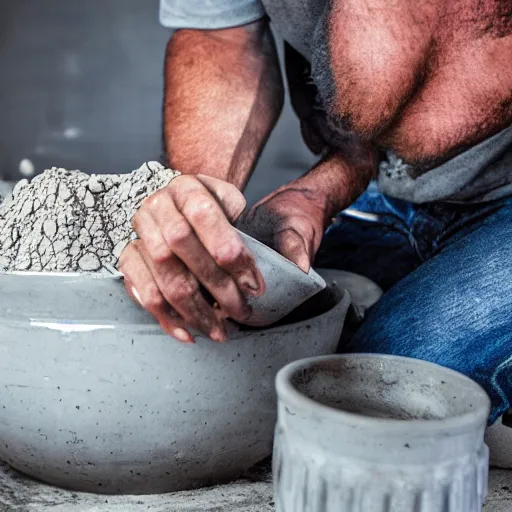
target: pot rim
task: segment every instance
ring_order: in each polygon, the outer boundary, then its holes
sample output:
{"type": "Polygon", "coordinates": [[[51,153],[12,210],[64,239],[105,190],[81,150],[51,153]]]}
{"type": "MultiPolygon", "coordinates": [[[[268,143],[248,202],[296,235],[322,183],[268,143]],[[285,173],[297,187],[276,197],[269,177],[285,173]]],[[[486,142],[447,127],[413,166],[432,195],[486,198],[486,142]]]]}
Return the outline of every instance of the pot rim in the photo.
{"type": "Polygon", "coordinates": [[[352,354],[339,354],[315,357],[298,360],[287,365],[278,372],[275,383],[278,399],[284,405],[289,404],[301,410],[307,410],[321,418],[336,422],[341,422],[362,428],[371,428],[378,425],[381,432],[385,429],[387,433],[402,435],[404,427],[414,425],[415,432],[419,434],[429,433],[433,430],[462,431],[471,429],[478,424],[487,422],[490,410],[490,399],[484,389],[477,383],[468,377],[456,371],[431,362],[407,357],[384,354],[364,353],[356,353],[352,354]],[[427,365],[438,371],[442,372],[448,377],[454,377],[460,381],[464,381],[474,389],[474,409],[459,415],[440,420],[379,418],[366,416],[359,414],[345,411],[322,404],[300,392],[291,382],[292,377],[298,370],[306,369],[313,364],[330,361],[350,360],[351,359],[364,359],[402,361],[416,365],[427,365]]]}

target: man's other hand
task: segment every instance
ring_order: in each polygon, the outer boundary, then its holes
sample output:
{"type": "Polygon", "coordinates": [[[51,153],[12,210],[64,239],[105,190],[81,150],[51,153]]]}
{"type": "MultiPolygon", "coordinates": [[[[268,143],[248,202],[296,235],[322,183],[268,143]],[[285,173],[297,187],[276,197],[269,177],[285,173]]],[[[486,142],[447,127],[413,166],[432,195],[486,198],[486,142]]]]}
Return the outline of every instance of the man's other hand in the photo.
{"type": "Polygon", "coordinates": [[[237,223],[237,227],[271,247],[296,264],[305,272],[309,271],[311,263],[320,245],[324,230],[325,209],[323,204],[317,200],[317,195],[311,190],[301,186],[298,181],[279,189],[259,202],[247,212],[243,214],[237,223]]]}

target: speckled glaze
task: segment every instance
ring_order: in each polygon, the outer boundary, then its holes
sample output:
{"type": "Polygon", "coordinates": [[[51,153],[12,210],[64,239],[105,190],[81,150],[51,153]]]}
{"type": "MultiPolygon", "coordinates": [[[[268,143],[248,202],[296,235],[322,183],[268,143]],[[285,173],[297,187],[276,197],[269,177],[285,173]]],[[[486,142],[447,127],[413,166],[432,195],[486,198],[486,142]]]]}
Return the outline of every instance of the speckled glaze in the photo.
{"type": "Polygon", "coordinates": [[[298,358],[335,352],[349,300],[348,293],[328,312],[302,322],[256,331],[234,332],[227,343],[219,344],[197,335],[195,345],[182,344],[164,334],[152,317],[128,299],[120,278],[73,274],[0,274],[0,458],[28,475],[62,487],[102,493],[155,493],[198,487],[228,480],[270,454],[276,417],[274,378],[279,368],[298,358]]]}
{"type": "Polygon", "coordinates": [[[314,358],[292,363],[279,372],[276,382],[279,401],[274,456],[274,478],[277,512],[480,512],[487,492],[488,450],[483,441],[491,401],[481,387],[463,375],[430,363],[401,357],[374,355],[343,355],[314,358]]]}

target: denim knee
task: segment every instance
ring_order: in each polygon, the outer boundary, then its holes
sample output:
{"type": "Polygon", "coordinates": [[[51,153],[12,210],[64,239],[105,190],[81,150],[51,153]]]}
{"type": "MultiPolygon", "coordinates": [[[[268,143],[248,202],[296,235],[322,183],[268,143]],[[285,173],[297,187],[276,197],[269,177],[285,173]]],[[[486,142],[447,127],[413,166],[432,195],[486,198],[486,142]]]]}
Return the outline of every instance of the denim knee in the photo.
{"type": "Polygon", "coordinates": [[[479,299],[477,290],[472,296],[465,291],[449,285],[442,295],[435,290],[408,285],[406,278],[382,298],[369,312],[365,320],[344,351],[393,354],[425,360],[459,371],[479,383],[488,393],[492,402],[491,422],[511,407],[512,385],[512,303],[509,299],[512,295],[494,295],[494,299],[479,299]]]}

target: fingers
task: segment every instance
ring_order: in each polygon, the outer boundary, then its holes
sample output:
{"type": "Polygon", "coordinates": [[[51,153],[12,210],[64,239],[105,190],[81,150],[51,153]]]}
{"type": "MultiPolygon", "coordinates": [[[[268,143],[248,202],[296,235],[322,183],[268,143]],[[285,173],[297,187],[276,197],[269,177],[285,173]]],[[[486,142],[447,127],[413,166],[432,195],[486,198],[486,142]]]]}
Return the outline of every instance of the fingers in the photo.
{"type": "Polygon", "coordinates": [[[307,245],[303,237],[296,231],[292,228],[287,228],[280,231],[275,234],[275,244],[277,251],[294,263],[307,274],[309,272],[311,265],[310,249],[307,245]]]}
{"type": "Polygon", "coordinates": [[[169,201],[163,207],[154,209],[151,213],[157,226],[160,226],[161,234],[166,245],[181,261],[186,261],[186,266],[191,272],[215,298],[222,310],[226,312],[229,317],[242,322],[251,316],[252,311],[241,289],[250,294],[252,290],[243,288],[244,282],[240,283],[240,288],[230,274],[218,266],[199,239],[192,228],[183,215],[178,211],[173,203],[169,201]]]}
{"type": "Polygon", "coordinates": [[[165,332],[179,340],[186,343],[194,343],[193,338],[185,329],[182,322],[176,314],[173,314],[167,302],[160,291],[153,278],[151,273],[138,249],[139,241],[131,243],[126,247],[121,256],[118,264],[119,269],[124,275],[125,286],[128,293],[131,297],[155,317],[165,332]]]}
{"type": "Polygon", "coordinates": [[[127,286],[129,293],[146,307],[146,298],[140,290],[146,286],[157,287],[159,293],[156,300],[158,307],[152,304],[152,313],[164,322],[174,321],[170,329],[182,328],[184,324],[196,327],[218,341],[226,340],[225,318],[229,317],[242,322],[251,316],[252,311],[245,298],[249,295],[259,295],[265,292],[265,284],[252,255],[230,222],[240,216],[246,205],[243,195],[232,185],[207,176],[183,176],[174,179],[170,184],[145,200],[133,220],[133,226],[140,239],[123,256],[122,264],[127,277],[127,286]],[[159,301],[165,302],[179,315],[179,319],[162,316],[165,309],[159,301]],[[201,291],[203,286],[215,300],[214,306],[210,305],[201,291]]]}
{"type": "Polygon", "coordinates": [[[313,257],[321,240],[323,231],[322,221],[322,212],[312,207],[311,201],[307,193],[300,188],[284,186],[279,189],[253,206],[249,212],[245,212],[239,220],[239,225],[248,226],[251,233],[257,239],[276,250],[294,263],[305,272],[309,272],[313,257]]]}
{"type": "Polygon", "coordinates": [[[174,308],[188,325],[195,327],[206,333],[215,341],[225,341],[226,333],[223,323],[215,313],[212,306],[207,303],[201,292],[198,281],[190,271],[172,251],[164,239],[159,225],[147,209],[141,209],[134,219],[134,226],[140,238],[137,248],[151,274],[152,278],[166,302],[174,308]]]}
{"type": "Polygon", "coordinates": [[[176,207],[189,224],[217,266],[232,276],[242,290],[247,290],[254,295],[261,295],[265,289],[265,284],[252,255],[236,231],[231,225],[221,207],[201,182],[190,176],[181,176],[170,184],[180,179],[180,186],[173,186],[168,188],[176,207]]]}

